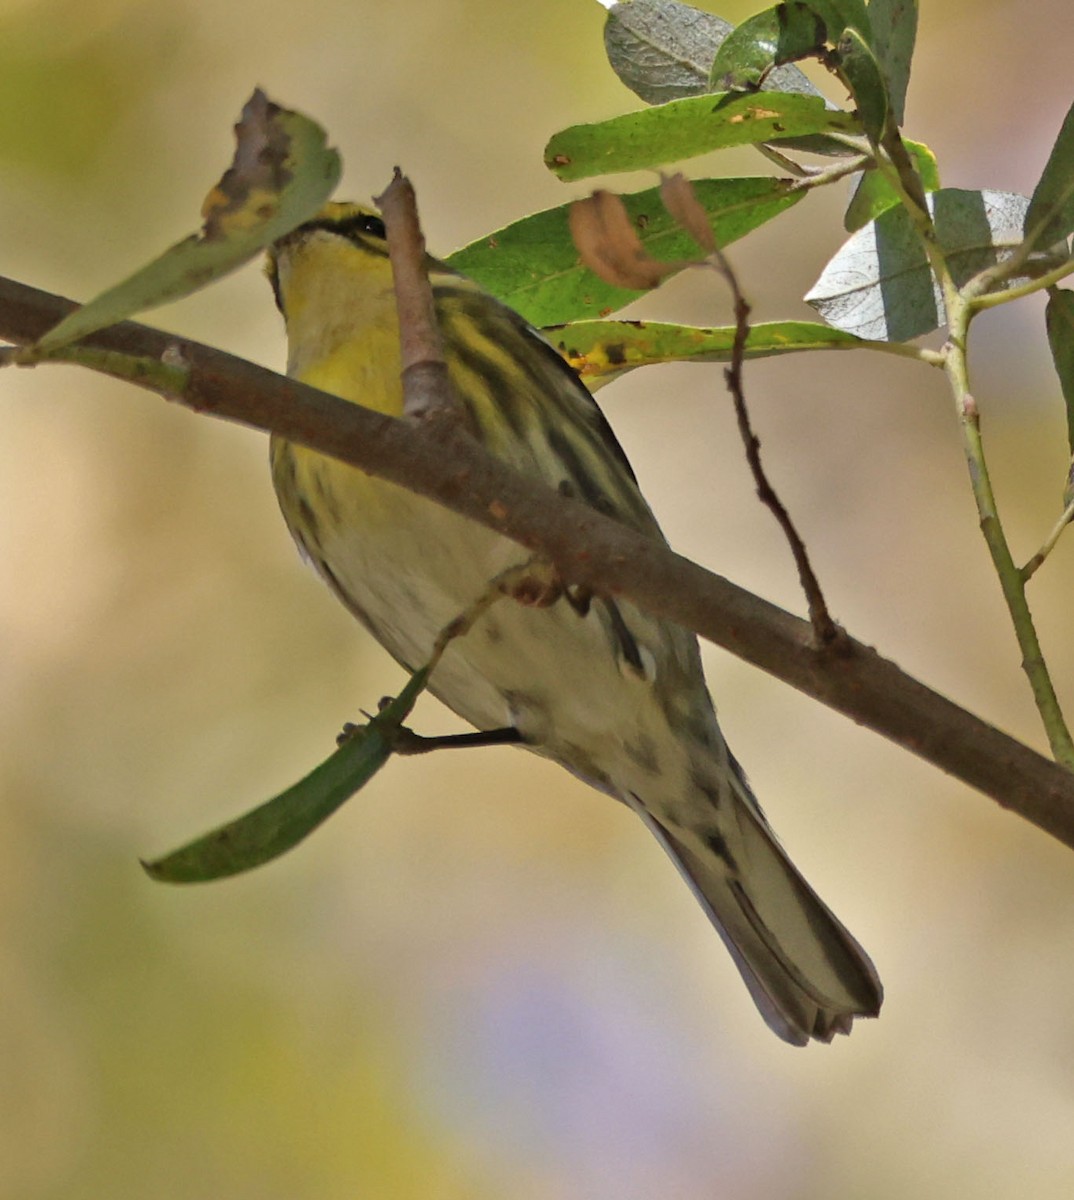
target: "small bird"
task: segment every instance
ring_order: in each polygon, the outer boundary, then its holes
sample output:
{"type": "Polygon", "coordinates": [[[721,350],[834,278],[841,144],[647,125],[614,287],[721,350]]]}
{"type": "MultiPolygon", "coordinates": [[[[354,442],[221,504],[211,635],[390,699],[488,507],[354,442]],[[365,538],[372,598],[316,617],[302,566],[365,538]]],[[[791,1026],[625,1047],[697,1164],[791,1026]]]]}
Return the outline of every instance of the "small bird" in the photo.
{"type": "MultiPolygon", "coordinates": [[[[634,809],[670,856],[720,933],[766,1023],[784,1040],[797,1046],[849,1032],[855,1016],[877,1016],[882,988],[869,957],[802,877],[778,843],[719,729],[693,635],[620,599],[597,596],[586,606],[564,594],[544,606],[500,601],[449,647],[432,674],[429,690],[479,731],[510,730],[516,740],[634,809]]],[[[408,672],[425,664],[441,629],[472,606],[497,576],[528,558],[521,546],[432,502],[334,459],[274,436],[271,445],[272,477],[282,511],[295,541],[340,600],[408,672]]],[[[493,456],[655,539],[664,540],[614,434],[579,377],[524,318],[432,257],[427,264],[451,382],[473,432],[493,456]]],[[[333,203],[271,248],[267,270],[287,326],[289,376],[394,417],[403,415],[399,330],[384,225],[376,213],[353,204],[333,203]]]]}

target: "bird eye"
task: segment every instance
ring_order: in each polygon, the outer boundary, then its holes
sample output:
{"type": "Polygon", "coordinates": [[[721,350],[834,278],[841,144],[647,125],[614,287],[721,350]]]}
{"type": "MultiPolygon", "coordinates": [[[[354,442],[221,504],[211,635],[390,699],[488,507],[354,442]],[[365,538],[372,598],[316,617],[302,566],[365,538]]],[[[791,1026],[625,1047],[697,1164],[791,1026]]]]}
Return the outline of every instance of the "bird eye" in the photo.
{"type": "Polygon", "coordinates": [[[352,236],[356,234],[365,234],[381,239],[385,239],[386,233],[384,222],[379,216],[371,213],[362,212],[346,218],[335,225],[336,231],[345,236],[352,236]]]}

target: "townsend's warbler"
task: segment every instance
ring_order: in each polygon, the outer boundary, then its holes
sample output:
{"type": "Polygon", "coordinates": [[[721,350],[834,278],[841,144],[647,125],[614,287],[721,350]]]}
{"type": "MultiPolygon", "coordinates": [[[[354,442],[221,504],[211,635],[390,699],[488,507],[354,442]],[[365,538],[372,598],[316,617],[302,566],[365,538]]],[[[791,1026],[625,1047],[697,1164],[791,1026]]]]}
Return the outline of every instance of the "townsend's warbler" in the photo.
{"type": "MultiPolygon", "coordinates": [[[[586,611],[563,597],[542,608],[502,600],[449,648],[431,676],[430,691],[479,730],[515,729],[522,743],[634,808],[665,848],[721,933],[762,1015],[777,1035],[797,1045],[849,1031],[854,1017],[877,1015],[882,987],[868,957],[801,877],[776,841],[717,725],[693,636],[620,600],[596,598],[586,611]]],[[[273,478],[281,508],[296,541],[343,603],[408,671],[426,664],[438,633],[486,591],[491,579],[528,556],[520,546],[421,497],[312,450],[274,438],[271,451],[273,478]]],[[[577,376],[521,317],[443,264],[430,259],[430,273],[452,383],[477,435],[489,451],[524,474],[533,475],[658,540],[662,536],[613,433],[577,376]]],[[[287,327],[290,376],[386,414],[402,414],[398,325],[383,225],[374,213],[349,204],[329,204],[318,217],[276,244],[268,268],[287,327]]]]}

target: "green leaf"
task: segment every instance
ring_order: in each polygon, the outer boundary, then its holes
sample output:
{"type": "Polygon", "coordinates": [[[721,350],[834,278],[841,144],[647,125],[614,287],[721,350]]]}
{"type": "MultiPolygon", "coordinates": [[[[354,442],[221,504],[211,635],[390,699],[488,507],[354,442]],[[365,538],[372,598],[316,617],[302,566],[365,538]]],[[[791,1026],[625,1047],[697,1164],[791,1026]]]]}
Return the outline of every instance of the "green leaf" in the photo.
{"type": "MultiPolygon", "coordinates": [[[[568,228],[569,204],[530,215],[455,252],[446,259],[450,266],[476,281],[535,325],[561,324],[581,317],[596,316],[622,307],[643,293],[616,287],[603,281],[582,265],[568,228]]],[[[805,193],[791,190],[787,182],[766,177],[692,180],[695,195],[712,221],[717,243],[727,245],[796,204],[805,193]]],[[[653,256],[669,261],[696,257],[696,248],[688,236],[670,217],[661,202],[658,187],[621,197],[642,243],[653,256]]]]}
{"type": "Polygon", "coordinates": [[[918,21],[918,0],[870,0],[868,13],[873,33],[872,45],[886,79],[890,105],[896,125],[903,125],[905,104],[918,21]]]}
{"type": "Polygon", "coordinates": [[[273,242],[315,214],[335,188],[342,168],[338,154],[326,146],[326,133],[310,119],[272,104],[258,89],[244,108],[242,121],[236,128],[238,144],[233,165],[205,200],[206,223],[201,233],[188,237],[119,284],[69,315],[29,349],[29,354],[47,354],[136,313],[179,299],[240,267],[273,242]]]}
{"type": "Polygon", "coordinates": [[[1074,105],[1066,116],[1041,178],[1034,192],[1025,221],[1025,235],[1033,238],[1035,245],[1049,245],[1058,240],[1069,236],[1074,229],[1074,105]]]}
{"type": "MultiPolygon", "coordinates": [[[[670,362],[731,362],[736,329],[732,327],[705,328],[658,322],[594,320],[573,322],[565,326],[546,328],[543,332],[561,354],[583,377],[591,388],[639,367],[670,362]]],[[[770,357],[788,353],[815,350],[855,349],[863,345],[861,339],[819,323],[798,321],[782,321],[751,325],[743,354],[746,359],[770,357]]]]}
{"type": "Polygon", "coordinates": [[[803,3],[815,12],[825,25],[828,42],[836,45],[847,29],[856,30],[868,45],[872,45],[872,32],[871,23],[863,0],[802,0],[803,3]]]}
{"type": "Polygon", "coordinates": [[[1066,289],[1054,289],[1050,294],[1046,310],[1046,329],[1054,365],[1058,376],[1066,407],[1069,447],[1074,455],[1074,291],[1066,289]]]}
{"type": "MultiPolygon", "coordinates": [[[[942,299],[913,221],[902,206],[888,210],[853,235],[832,258],[805,299],[832,325],[863,338],[902,342],[939,328],[945,321],[942,299]]],[[[1005,192],[943,189],[926,197],[939,240],[956,283],[961,286],[980,271],[1011,255],[1022,242],[1022,227],[1029,201],[1023,196],[1005,192]]],[[[1019,279],[1032,278],[1064,260],[1064,253],[1058,250],[1037,256],[1028,263],[1019,279]]],[[[1006,279],[1004,287],[1018,282],[1006,279]]]]}
{"type": "MultiPolygon", "coordinates": [[[[875,169],[862,172],[844,219],[844,225],[848,232],[853,232],[877,217],[883,212],[901,203],[901,196],[882,172],[875,169]]],[[[941,187],[937,160],[929,147],[922,143],[904,139],[903,144],[909,153],[922,180],[925,193],[936,191],[941,187]]]]}
{"type": "Polygon", "coordinates": [[[610,64],[621,81],[647,104],[660,104],[666,101],[707,92],[711,64],[719,46],[733,28],[732,24],[715,15],[674,0],[632,0],[611,6],[605,22],[604,43],[610,64]]]}
{"type": "Polygon", "coordinates": [[[840,39],[838,47],[840,70],[850,89],[862,124],[867,135],[874,144],[879,143],[884,135],[888,119],[889,107],[886,84],[879,63],[866,41],[856,29],[848,28],[840,39]]]}
{"type": "MultiPolygon", "coordinates": [[[[632,0],[611,6],[604,29],[605,47],[612,68],[623,83],[648,104],[660,104],[673,99],[725,90],[712,86],[713,62],[735,27],[719,17],[675,0],[632,0]]],[[[815,95],[821,94],[801,71],[791,65],[772,72],[765,81],[768,90],[815,95]]]]}
{"type": "Polygon", "coordinates": [[[147,873],[156,880],[175,883],[204,882],[231,876],[263,864],[292,849],[370,780],[392,754],[392,736],[406,718],[427,681],[428,669],[417,670],[401,693],[370,722],[347,738],[335,753],[294,786],[245,815],[213,831],[158,860],[142,863],[147,873]]]}
{"type": "Polygon", "coordinates": [[[545,150],[545,164],[566,182],[604,173],[653,168],[722,148],[818,133],[861,134],[861,126],[851,114],[826,109],[823,98],[774,92],[747,94],[726,93],[685,98],[595,124],[573,126],[553,136],[545,150]]]}
{"type": "MultiPolygon", "coordinates": [[[[713,62],[709,80],[711,90],[754,90],[763,85],[774,90],[806,91],[802,88],[782,88],[772,83],[773,68],[816,52],[825,45],[825,33],[822,25],[808,5],[792,0],[756,14],[740,25],[723,40],[713,62]]],[[[820,94],[809,84],[809,91],[814,94],[820,94]]],[[[797,72],[806,83],[806,77],[797,72]]]]}
{"type": "MultiPolygon", "coordinates": [[[[715,56],[725,47],[728,36],[739,37],[739,31],[719,17],[674,0],[631,0],[610,6],[605,26],[605,45],[611,65],[620,79],[646,103],[660,104],[673,99],[727,90],[713,85],[715,56]]],[[[788,54],[785,63],[767,72],[764,82],[765,90],[822,96],[806,75],[789,61],[798,55],[788,54]]],[[[823,155],[844,155],[852,153],[844,144],[822,135],[814,135],[790,143],[779,140],[774,144],[823,155]]],[[[798,0],[793,0],[792,9],[801,7],[798,0]]]]}

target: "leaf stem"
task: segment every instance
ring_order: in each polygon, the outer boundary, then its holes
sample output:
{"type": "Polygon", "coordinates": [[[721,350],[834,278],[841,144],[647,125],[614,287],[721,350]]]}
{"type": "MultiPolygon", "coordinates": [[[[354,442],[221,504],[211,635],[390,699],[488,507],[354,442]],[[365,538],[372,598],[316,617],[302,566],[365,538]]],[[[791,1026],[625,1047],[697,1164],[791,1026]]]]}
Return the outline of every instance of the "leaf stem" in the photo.
{"type": "MultiPolygon", "coordinates": [[[[997,273],[996,268],[991,268],[977,276],[963,290],[963,295],[974,312],[992,308],[1055,286],[1074,272],[1074,257],[1046,273],[1024,282],[999,291],[986,291],[989,286],[1011,272],[997,273]]],[[[998,265],[1015,270],[1022,264],[1013,257],[998,265]]]]}
{"type": "Polygon", "coordinates": [[[862,152],[851,159],[842,160],[828,167],[811,170],[795,179],[789,188],[791,192],[805,191],[836,182],[873,166],[876,160],[872,154],[862,152]]]}
{"type": "Polygon", "coordinates": [[[880,352],[915,360],[936,368],[943,368],[947,360],[944,352],[916,346],[908,343],[888,342],[870,339],[862,339],[860,345],[835,345],[828,347],[816,347],[820,349],[861,349],[880,352]]]}

